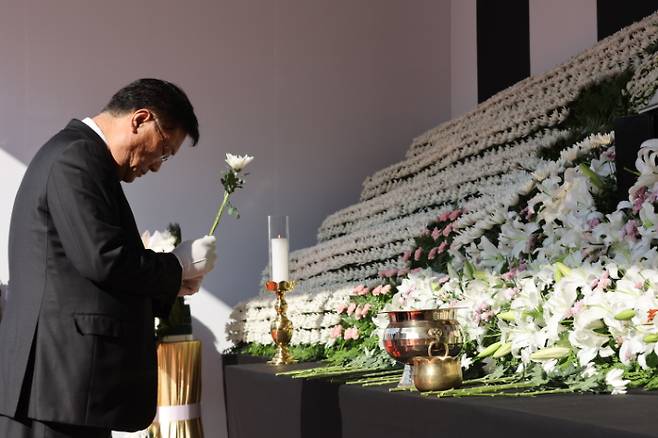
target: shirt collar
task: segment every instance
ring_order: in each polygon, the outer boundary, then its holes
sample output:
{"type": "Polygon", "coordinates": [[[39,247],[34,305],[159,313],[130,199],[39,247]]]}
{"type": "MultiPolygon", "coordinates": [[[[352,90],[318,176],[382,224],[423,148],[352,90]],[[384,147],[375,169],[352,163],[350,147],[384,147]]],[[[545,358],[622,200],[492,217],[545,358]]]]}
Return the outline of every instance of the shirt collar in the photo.
{"type": "Polygon", "coordinates": [[[108,142],[105,136],[100,128],[90,117],[86,117],[86,118],[82,120],[82,122],[89,126],[92,130],[97,133],[106,144],[107,146],[108,142]]]}

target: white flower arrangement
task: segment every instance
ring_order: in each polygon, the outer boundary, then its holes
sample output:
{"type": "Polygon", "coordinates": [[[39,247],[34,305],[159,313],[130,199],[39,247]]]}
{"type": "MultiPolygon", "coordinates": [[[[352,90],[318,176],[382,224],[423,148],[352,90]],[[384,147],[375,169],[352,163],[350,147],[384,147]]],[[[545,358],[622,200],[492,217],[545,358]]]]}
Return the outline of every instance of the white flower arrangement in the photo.
{"type": "MultiPolygon", "coordinates": [[[[295,326],[303,329],[293,343],[310,340],[326,341],[328,328],[336,324],[335,307],[325,305],[334,297],[345,299],[348,290],[357,284],[374,282],[381,271],[391,268],[403,268],[402,252],[413,245],[413,240],[430,221],[459,205],[468,211],[454,224],[459,233],[448,250],[457,262],[468,257],[479,257],[495,269],[501,255],[519,255],[536,229],[520,224],[517,216],[508,214],[509,207],[540,186],[550,188],[556,175],[560,175],[582,156],[613,143],[612,134],[592,136],[564,151],[557,161],[544,161],[534,158],[538,150],[552,145],[566,137],[567,133],[554,128],[568,116],[567,107],[585,87],[623,71],[632,65],[644,65],[628,86],[629,93],[639,96],[652,86],[655,62],[646,58],[643,51],[658,39],[658,15],[654,14],[540,77],[528,78],[491,98],[466,115],[443,124],[414,139],[405,160],[378,172],[364,182],[361,202],[328,216],[318,231],[318,245],[291,253],[290,259],[291,277],[299,281],[294,294],[290,295],[288,314],[295,326]],[[504,230],[501,241],[495,247],[486,245],[482,237],[486,231],[498,226],[504,230]],[[292,305],[295,295],[299,301],[292,305]]],[[[583,245],[586,251],[598,251],[601,244],[617,248],[602,259],[604,263],[623,263],[639,259],[645,264],[658,259],[648,243],[653,236],[645,227],[638,227],[640,235],[632,245],[624,241],[622,211],[590,230],[592,239],[581,238],[588,221],[603,219],[589,217],[570,205],[573,197],[566,188],[564,196],[551,205],[546,198],[536,200],[546,218],[557,212],[571,212],[570,223],[560,228],[548,224],[542,231],[547,233],[546,245],[537,252],[537,262],[528,267],[533,279],[520,278],[524,303],[537,298],[531,290],[547,285],[555,270],[550,262],[567,248],[583,245]]],[[[232,341],[270,343],[269,321],[272,317],[272,299],[259,298],[237,305],[227,330],[232,341]]],[[[528,362],[543,340],[553,339],[558,316],[554,317],[548,330],[526,320],[516,328],[527,337],[516,339],[513,352],[523,351],[528,362]],[[533,347],[523,350],[521,344],[533,347]]],[[[444,287],[464,292],[472,303],[481,303],[480,317],[505,303],[489,302],[474,283],[457,286],[451,280],[444,287]]],[[[600,160],[591,164],[593,171],[602,176],[610,175],[610,164],[600,160]]],[[[639,213],[646,222],[658,223],[653,210],[646,207],[639,213]]],[[[583,176],[572,170],[569,177],[576,188],[584,186],[583,176]]],[[[585,255],[570,253],[565,260],[588,260],[585,255]]],[[[583,343],[595,343],[596,338],[583,336],[583,343]]],[[[552,303],[549,307],[555,313],[560,309],[552,303]]]]}

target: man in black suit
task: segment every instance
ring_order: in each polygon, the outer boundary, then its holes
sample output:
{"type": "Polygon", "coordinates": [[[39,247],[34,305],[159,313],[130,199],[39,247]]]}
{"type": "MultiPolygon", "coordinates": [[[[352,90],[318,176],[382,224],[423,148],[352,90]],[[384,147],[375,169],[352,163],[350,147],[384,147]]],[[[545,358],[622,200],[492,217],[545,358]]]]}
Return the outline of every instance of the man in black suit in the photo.
{"type": "Polygon", "coordinates": [[[9,250],[10,290],[0,327],[0,438],[53,437],[110,437],[110,430],[136,430],[148,427],[156,412],[157,372],[153,318],[167,316],[176,296],[197,292],[203,276],[213,268],[216,256],[214,236],[184,242],[171,253],[157,253],[145,249],[119,181],[130,182],[150,171],[157,172],[164,161],[176,154],[187,136],[196,144],[199,137],[197,117],[185,93],[176,85],[157,79],[140,79],[119,90],[97,117],[72,121],[41,148],[28,167],[15,200],[10,227],[9,250]]]}

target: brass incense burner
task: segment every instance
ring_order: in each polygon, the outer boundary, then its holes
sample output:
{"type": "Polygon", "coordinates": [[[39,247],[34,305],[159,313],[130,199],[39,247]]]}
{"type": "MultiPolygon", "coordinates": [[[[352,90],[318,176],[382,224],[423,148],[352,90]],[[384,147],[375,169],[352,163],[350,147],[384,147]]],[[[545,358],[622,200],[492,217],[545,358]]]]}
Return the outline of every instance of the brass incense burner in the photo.
{"type": "Polygon", "coordinates": [[[427,353],[427,357],[417,356],[411,359],[412,365],[412,376],[414,385],[418,391],[444,390],[461,386],[462,380],[462,375],[461,364],[458,358],[447,355],[449,349],[447,345],[443,346],[445,353],[443,356],[433,356],[432,351],[433,343],[430,343],[427,353]]]}
{"type": "Polygon", "coordinates": [[[417,356],[424,356],[429,355],[428,350],[434,355],[445,354],[449,356],[457,356],[461,351],[463,338],[460,326],[455,317],[455,308],[445,308],[441,309],[434,309],[395,311],[386,312],[389,318],[389,323],[384,333],[384,346],[388,354],[395,360],[404,364],[411,364],[411,359],[417,356]],[[448,349],[447,353],[443,350],[445,345],[448,349]]]}
{"type": "Polygon", "coordinates": [[[271,335],[274,342],[277,346],[277,351],[273,358],[268,363],[274,365],[283,365],[297,362],[288,350],[288,346],[293,334],[293,327],[292,323],[287,316],[287,304],[285,300],[285,294],[291,291],[295,285],[295,281],[283,281],[279,282],[269,281],[266,284],[266,290],[273,292],[276,296],[275,308],[276,312],[276,318],[271,322],[270,329],[271,335]]]}
{"type": "Polygon", "coordinates": [[[455,308],[440,308],[434,309],[396,311],[386,312],[389,318],[389,324],[385,330],[383,338],[385,348],[388,354],[397,361],[406,365],[411,365],[411,373],[414,384],[420,391],[443,389],[459,386],[462,381],[461,365],[458,356],[462,350],[463,338],[461,327],[455,317],[455,308]]]}

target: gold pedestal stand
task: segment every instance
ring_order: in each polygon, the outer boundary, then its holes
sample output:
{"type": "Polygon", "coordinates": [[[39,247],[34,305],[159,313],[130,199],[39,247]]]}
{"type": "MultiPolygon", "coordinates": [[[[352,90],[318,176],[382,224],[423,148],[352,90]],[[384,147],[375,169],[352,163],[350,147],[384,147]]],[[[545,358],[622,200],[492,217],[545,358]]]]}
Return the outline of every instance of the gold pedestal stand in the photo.
{"type": "Polygon", "coordinates": [[[296,361],[288,350],[288,346],[293,334],[293,326],[286,314],[287,308],[287,304],[285,300],[285,294],[291,291],[295,285],[295,281],[283,281],[279,282],[269,281],[265,284],[267,289],[275,294],[277,299],[275,304],[276,316],[272,322],[270,330],[272,338],[277,346],[277,351],[273,358],[268,363],[274,365],[282,365],[296,363],[296,361]]]}

